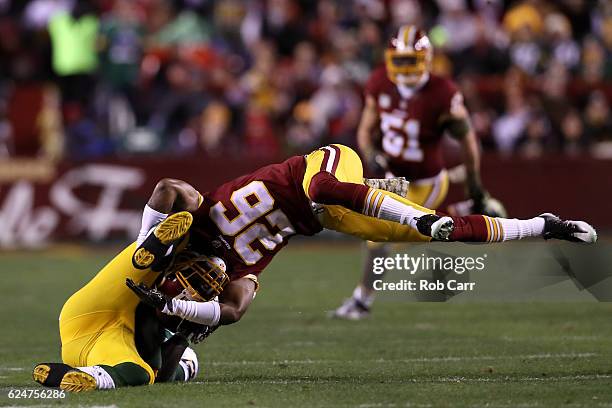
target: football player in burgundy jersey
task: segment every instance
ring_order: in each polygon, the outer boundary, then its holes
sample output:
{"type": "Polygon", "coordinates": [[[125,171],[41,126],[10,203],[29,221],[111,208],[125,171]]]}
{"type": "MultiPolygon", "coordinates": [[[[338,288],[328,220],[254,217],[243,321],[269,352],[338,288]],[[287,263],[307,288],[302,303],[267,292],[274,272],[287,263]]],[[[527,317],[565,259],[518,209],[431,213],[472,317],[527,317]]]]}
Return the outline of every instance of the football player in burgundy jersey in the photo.
{"type": "Polygon", "coordinates": [[[138,311],[142,304],[151,306],[164,316],[172,316],[198,325],[206,336],[218,326],[236,323],[247,310],[258,288],[258,276],[293,235],[313,235],[327,228],[374,241],[502,241],[534,236],[595,243],[596,233],[590,225],[581,221],[563,221],[549,213],[526,220],[495,218],[478,215],[461,217],[447,216],[417,205],[394,193],[364,184],[362,163],[356,152],[343,145],[329,145],[304,156],[292,157],[282,163],[270,165],[228,182],[211,191],[201,194],[191,185],[179,180],[164,179],[157,184],[143,212],[141,232],[137,240],[108,263],[93,279],[66,302],[60,315],[60,334],[63,363],[38,363],[33,372],[34,379],[44,385],[79,391],[152,383],[159,380],[159,372],[167,371],[164,380],[190,381],[197,372],[197,359],[179,332],[162,345],[153,334],[153,351],[162,348],[162,364],[157,376],[151,360],[142,355],[136,341],[137,332],[144,337],[138,311]],[[184,290],[179,297],[155,289],[155,283],[167,273],[173,273],[184,290]],[[170,362],[163,362],[163,356],[168,356],[170,362]]]}
{"type": "MultiPolygon", "coordinates": [[[[468,113],[461,94],[452,80],[441,77],[430,72],[433,49],[425,32],[413,25],[403,25],[391,40],[385,54],[385,64],[374,70],[365,86],[365,104],[357,134],[359,148],[369,168],[390,177],[405,177],[410,183],[406,197],[411,201],[428,208],[437,209],[446,197],[449,182],[442,155],[442,138],[446,132],[461,143],[466,171],[466,187],[475,213],[483,213],[487,196],[481,185],[479,171],[480,159],[477,139],[470,125],[468,113]],[[380,145],[374,142],[382,134],[380,145]]],[[[368,316],[374,298],[373,281],[382,277],[372,272],[372,263],[374,258],[386,256],[389,249],[387,245],[368,242],[366,246],[368,252],[361,281],[347,300],[333,313],[334,317],[356,320],[368,316]]]]}
{"type": "MultiPolygon", "coordinates": [[[[155,189],[143,214],[141,233],[133,259],[134,267],[139,269],[154,268],[162,261],[176,236],[184,235],[187,224],[191,224],[187,241],[191,250],[223,258],[230,280],[217,302],[184,302],[169,298],[157,305],[167,313],[210,326],[233,323],[239,320],[248,307],[258,286],[257,277],[293,235],[313,235],[326,228],[378,242],[419,241],[451,241],[496,242],[533,237],[553,238],[592,243],[598,238],[593,227],[582,221],[564,221],[549,213],[525,220],[475,215],[451,217],[417,205],[396,194],[364,184],[362,164],[358,155],[345,145],[330,145],[317,150],[306,156],[294,156],[282,163],[270,165],[226,183],[202,195],[192,186],[179,180],[161,180],[155,189]],[[184,224],[168,235],[173,239],[160,239],[159,228],[164,225],[167,215],[174,212],[171,217],[183,217],[184,224]],[[191,303],[194,309],[186,310],[186,303],[191,303]]],[[[150,292],[144,285],[137,293],[147,302],[150,292]]]]}

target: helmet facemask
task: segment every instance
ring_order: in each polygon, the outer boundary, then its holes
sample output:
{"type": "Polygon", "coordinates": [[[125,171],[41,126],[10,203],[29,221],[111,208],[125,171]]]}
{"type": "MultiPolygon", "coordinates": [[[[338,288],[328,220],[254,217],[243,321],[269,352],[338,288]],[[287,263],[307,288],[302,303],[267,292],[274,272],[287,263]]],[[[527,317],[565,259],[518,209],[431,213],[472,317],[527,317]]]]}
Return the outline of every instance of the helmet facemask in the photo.
{"type": "Polygon", "coordinates": [[[226,267],[224,261],[217,257],[202,255],[192,251],[183,251],[178,254],[171,268],[171,272],[175,274],[178,281],[184,288],[183,292],[191,299],[204,302],[212,300],[221,294],[225,286],[229,283],[230,279],[226,271],[226,267]]]}

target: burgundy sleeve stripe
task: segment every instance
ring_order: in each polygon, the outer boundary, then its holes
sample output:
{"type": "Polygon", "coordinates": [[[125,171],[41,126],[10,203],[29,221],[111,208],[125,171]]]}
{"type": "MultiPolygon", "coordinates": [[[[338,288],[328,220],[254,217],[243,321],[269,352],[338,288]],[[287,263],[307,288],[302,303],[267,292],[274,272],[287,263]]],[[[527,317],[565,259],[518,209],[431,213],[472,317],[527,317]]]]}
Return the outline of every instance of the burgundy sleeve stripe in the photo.
{"type": "Polygon", "coordinates": [[[335,175],[339,163],[340,155],[340,149],[336,146],[331,145],[320,148],[319,150],[324,151],[324,158],[321,165],[320,171],[325,171],[335,175]]]}

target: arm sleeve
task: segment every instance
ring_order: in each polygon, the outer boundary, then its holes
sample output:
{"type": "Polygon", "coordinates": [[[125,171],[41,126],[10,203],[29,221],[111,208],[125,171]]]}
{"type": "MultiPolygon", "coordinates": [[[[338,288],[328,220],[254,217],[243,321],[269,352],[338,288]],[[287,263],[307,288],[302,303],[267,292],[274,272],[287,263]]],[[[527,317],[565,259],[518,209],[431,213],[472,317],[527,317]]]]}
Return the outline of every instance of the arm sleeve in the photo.
{"type": "Polygon", "coordinates": [[[173,315],[187,320],[196,323],[211,326],[215,326],[218,324],[220,317],[220,306],[218,302],[214,301],[205,302],[189,301],[174,299],[172,299],[172,311],[166,305],[162,311],[165,314],[173,315]]]}

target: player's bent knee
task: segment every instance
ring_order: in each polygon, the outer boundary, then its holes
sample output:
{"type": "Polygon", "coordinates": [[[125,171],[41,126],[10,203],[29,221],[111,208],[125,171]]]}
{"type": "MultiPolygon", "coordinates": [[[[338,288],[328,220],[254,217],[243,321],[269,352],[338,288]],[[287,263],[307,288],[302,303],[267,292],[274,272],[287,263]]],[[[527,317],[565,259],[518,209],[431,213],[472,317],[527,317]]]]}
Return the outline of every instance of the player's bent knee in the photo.
{"type": "Polygon", "coordinates": [[[310,183],[308,194],[311,200],[318,203],[325,204],[332,202],[336,198],[334,194],[338,181],[332,174],[324,171],[320,171],[312,177],[311,184],[310,183]]]}

